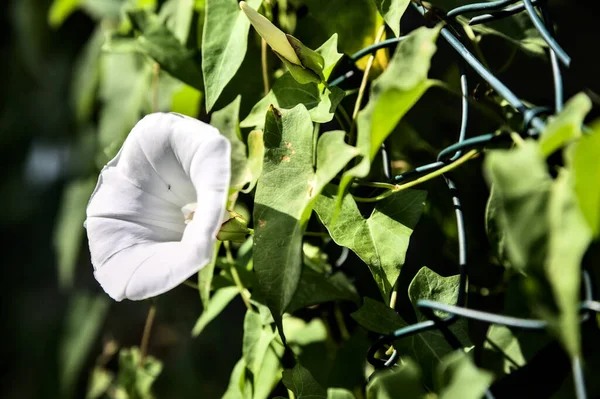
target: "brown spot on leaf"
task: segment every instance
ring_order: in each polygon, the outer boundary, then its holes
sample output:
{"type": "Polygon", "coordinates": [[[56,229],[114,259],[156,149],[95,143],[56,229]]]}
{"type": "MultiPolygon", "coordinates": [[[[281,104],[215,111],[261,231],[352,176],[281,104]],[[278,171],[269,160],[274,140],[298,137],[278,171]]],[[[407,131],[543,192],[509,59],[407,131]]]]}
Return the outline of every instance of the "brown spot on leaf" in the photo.
{"type": "Polygon", "coordinates": [[[281,157],[281,161],[284,162],[288,162],[290,161],[290,157],[286,155],[285,155],[281,157]]]}
{"type": "Polygon", "coordinates": [[[265,220],[258,220],[259,227],[263,227],[268,223],[265,220]]]}

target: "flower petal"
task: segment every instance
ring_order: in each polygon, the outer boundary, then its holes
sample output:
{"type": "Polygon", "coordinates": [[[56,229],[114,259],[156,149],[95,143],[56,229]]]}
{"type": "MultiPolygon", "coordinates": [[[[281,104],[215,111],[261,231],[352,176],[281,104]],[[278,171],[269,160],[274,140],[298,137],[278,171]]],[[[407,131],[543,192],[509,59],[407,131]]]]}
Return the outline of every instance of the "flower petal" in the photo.
{"type": "Polygon", "coordinates": [[[230,175],[230,143],[216,129],[197,120],[179,115],[158,113],[146,116],[132,130],[119,153],[102,171],[96,188],[88,205],[86,225],[95,277],[109,295],[119,301],[125,298],[137,300],[159,295],[175,287],[211,261],[217,233],[224,215],[230,175]],[[194,201],[198,204],[193,220],[186,226],[181,208],[194,201]]]}

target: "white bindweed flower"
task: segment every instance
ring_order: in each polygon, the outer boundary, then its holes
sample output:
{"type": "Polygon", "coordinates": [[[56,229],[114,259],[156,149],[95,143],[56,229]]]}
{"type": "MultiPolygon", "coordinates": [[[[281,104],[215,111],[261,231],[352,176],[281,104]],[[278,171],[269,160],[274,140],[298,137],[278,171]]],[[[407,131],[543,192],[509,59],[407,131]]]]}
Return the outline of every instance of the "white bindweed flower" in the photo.
{"type": "Polygon", "coordinates": [[[177,114],[157,113],[144,117],[130,133],[117,156],[104,167],[87,207],[86,226],[95,278],[112,298],[119,301],[125,298],[139,300],[161,294],[175,287],[209,263],[213,255],[215,240],[224,217],[230,177],[230,143],[218,130],[197,120],[177,114]]]}
{"type": "Polygon", "coordinates": [[[302,65],[302,64],[294,49],[289,42],[285,33],[278,28],[266,18],[248,5],[245,1],[241,1],[239,4],[242,10],[250,21],[253,26],[259,34],[267,43],[272,49],[291,63],[298,65],[302,65]]]}

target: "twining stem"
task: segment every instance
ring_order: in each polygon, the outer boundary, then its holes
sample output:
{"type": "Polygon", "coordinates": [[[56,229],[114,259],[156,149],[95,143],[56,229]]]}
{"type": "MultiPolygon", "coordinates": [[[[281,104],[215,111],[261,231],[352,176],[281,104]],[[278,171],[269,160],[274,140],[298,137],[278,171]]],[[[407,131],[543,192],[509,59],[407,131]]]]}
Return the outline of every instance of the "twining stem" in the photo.
{"type": "MultiPolygon", "coordinates": [[[[350,133],[350,138],[349,143],[354,146],[355,132],[355,121],[360,109],[368,81],[369,74],[375,59],[376,53],[375,51],[368,59],[364,72],[360,87],[358,93],[355,105],[352,116],[352,125],[350,133]]],[[[379,29],[376,36],[374,43],[375,44],[380,42],[385,32],[385,25],[382,25],[379,29]]]]}
{"type": "Polygon", "coordinates": [[[350,338],[350,334],[347,328],[345,323],[343,314],[339,306],[340,305],[336,303],[334,309],[334,314],[339,330],[341,337],[344,341],[346,341],[350,338]]]}
{"type": "Polygon", "coordinates": [[[400,185],[395,185],[393,189],[391,189],[376,197],[366,198],[353,196],[354,200],[358,202],[376,202],[386,198],[393,194],[415,186],[439,176],[452,170],[466,162],[477,154],[479,150],[472,150],[455,161],[435,171],[421,177],[413,181],[400,185]]]}
{"type": "Polygon", "coordinates": [[[186,279],[183,283],[183,285],[187,286],[196,290],[199,290],[199,286],[198,285],[187,280],[186,279]]]}
{"type": "Polygon", "coordinates": [[[397,186],[396,185],[388,183],[382,182],[373,182],[359,181],[354,183],[360,186],[362,186],[380,188],[389,189],[393,189],[397,186]]]}
{"type": "Polygon", "coordinates": [[[262,38],[261,45],[261,56],[262,74],[264,89],[265,97],[269,92],[270,91],[268,71],[268,60],[267,55],[268,47],[266,40],[262,38]]]}
{"type": "Polygon", "coordinates": [[[229,241],[224,241],[223,244],[225,248],[226,252],[226,256],[227,260],[230,265],[230,271],[233,279],[240,292],[240,295],[247,309],[250,311],[253,310],[249,300],[249,293],[243,284],[241,280],[238,272],[235,266],[235,261],[232,255],[229,241]]]}
{"type": "Polygon", "coordinates": [[[159,82],[160,66],[157,62],[153,64],[152,79],[152,91],[153,95],[152,106],[152,112],[158,112],[159,108],[159,82]]]}
{"type": "Polygon", "coordinates": [[[150,335],[153,323],[155,317],[156,309],[154,302],[149,309],[144,328],[141,342],[140,347],[140,356],[139,365],[143,367],[143,362],[147,354],[149,343],[150,335]]]}

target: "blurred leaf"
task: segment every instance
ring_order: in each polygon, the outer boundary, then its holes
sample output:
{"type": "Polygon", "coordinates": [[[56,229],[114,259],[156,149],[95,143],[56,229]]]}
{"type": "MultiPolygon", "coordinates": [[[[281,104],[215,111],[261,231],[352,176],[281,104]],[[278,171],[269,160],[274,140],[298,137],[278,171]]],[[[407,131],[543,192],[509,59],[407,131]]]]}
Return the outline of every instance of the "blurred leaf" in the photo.
{"type": "Polygon", "coordinates": [[[91,118],[94,108],[100,77],[100,61],[102,49],[105,39],[105,30],[99,25],[95,30],[85,47],[78,57],[74,68],[72,85],[70,97],[72,106],[75,111],[75,116],[76,120],[79,124],[83,124],[91,118]]]}
{"type": "Polygon", "coordinates": [[[334,191],[336,186],[329,186],[318,199],[315,205],[315,210],[333,239],[338,245],[347,247],[357,254],[368,266],[385,301],[389,301],[389,295],[404,263],[407,249],[412,232],[421,215],[426,195],[425,191],[415,190],[406,190],[398,192],[381,201],[377,202],[375,208],[368,218],[364,218],[352,196],[345,196],[336,224],[332,225],[336,204],[339,200],[334,191]]]}
{"type": "Polygon", "coordinates": [[[597,122],[591,126],[591,132],[581,137],[569,153],[573,156],[566,158],[573,175],[574,187],[579,206],[595,238],[600,237],[600,183],[600,164],[598,161],[600,158],[600,123],[597,122]]]}
{"type": "Polygon", "coordinates": [[[163,367],[162,362],[151,356],[146,355],[142,360],[140,350],[136,347],[125,348],[120,351],[119,360],[118,386],[126,391],[129,398],[149,399],[153,399],[152,386],[162,371],[163,367]]]}
{"type": "Polygon", "coordinates": [[[83,235],[84,237],[84,222],[86,218],[86,210],[87,204],[96,184],[96,178],[90,178],[86,179],[76,180],[67,185],[64,192],[54,234],[54,246],[57,253],[58,274],[59,286],[63,289],[72,287],[75,275],[75,269],[79,256],[83,235]]]}
{"type": "Polygon", "coordinates": [[[527,141],[523,147],[510,151],[493,151],[486,161],[486,169],[490,180],[494,185],[502,202],[497,223],[506,236],[511,263],[527,272],[526,286],[534,311],[549,322],[550,329],[561,341],[567,352],[572,356],[578,356],[580,352],[579,308],[581,261],[591,239],[591,233],[579,209],[568,171],[562,170],[554,183],[547,172],[543,154],[535,142],[527,141]]]}
{"type": "Polygon", "coordinates": [[[262,174],[257,185],[253,220],[255,225],[254,246],[254,269],[261,288],[265,289],[265,300],[275,317],[282,315],[292,299],[299,282],[302,268],[302,234],[312,210],[312,204],[323,188],[356,154],[356,150],[345,144],[343,132],[326,132],[318,140],[316,173],[313,166],[313,127],[308,112],[304,106],[300,105],[282,114],[271,107],[267,114],[264,137],[266,150],[262,174]]]}
{"type": "Polygon", "coordinates": [[[60,27],[63,23],[79,6],[81,0],[54,0],[51,5],[48,14],[48,22],[52,28],[56,28],[60,27]]]}
{"type": "Polygon", "coordinates": [[[486,207],[485,220],[485,227],[487,236],[495,255],[498,259],[501,265],[507,267],[511,267],[507,251],[506,236],[502,230],[501,230],[496,222],[500,216],[498,215],[501,210],[502,202],[498,195],[494,185],[490,185],[490,192],[486,207]]]}
{"type": "Polygon", "coordinates": [[[409,37],[398,45],[388,67],[383,74],[376,79],[371,86],[369,100],[366,107],[360,111],[357,117],[357,145],[363,156],[360,162],[354,167],[346,172],[340,181],[339,196],[336,211],[341,205],[341,201],[349,183],[355,178],[362,178],[368,175],[371,163],[378,152],[382,144],[400,120],[413,106],[434,82],[427,77],[432,57],[436,50],[435,42],[439,33],[439,28],[433,29],[422,27],[412,32],[409,37]]]}
{"type": "Polygon", "coordinates": [[[411,358],[406,358],[401,365],[391,369],[379,371],[367,386],[367,399],[393,399],[401,396],[404,399],[422,399],[427,393],[424,388],[421,381],[421,373],[417,364],[411,358]]]}
{"type": "Polygon", "coordinates": [[[197,337],[210,322],[219,315],[232,300],[236,296],[239,294],[239,290],[235,285],[218,289],[212,296],[207,307],[206,306],[196,323],[192,331],[192,336],[197,337]]]}
{"type": "Polygon", "coordinates": [[[290,313],[303,308],[309,306],[331,301],[342,300],[358,302],[359,296],[350,280],[342,273],[336,273],[328,277],[323,273],[315,271],[309,267],[304,266],[297,289],[287,310],[290,313]]]}
{"type": "Polygon", "coordinates": [[[275,350],[274,346],[277,344],[273,343],[270,347],[268,347],[260,368],[254,376],[254,394],[252,399],[267,399],[275,387],[281,379],[283,369],[281,365],[280,357],[283,355],[284,349],[283,345],[279,345],[275,350]]]}
{"type": "Polygon", "coordinates": [[[441,389],[439,395],[439,399],[481,399],[494,379],[492,374],[477,367],[468,355],[460,351],[454,353],[445,357],[438,373],[438,382],[441,389]]]}
{"type": "Polygon", "coordinates": [[[246,173],[244,189],[240,190],[244,193],[248,193],[252,191],[262,173],[265,148],[263,139],[264,135],[261,130],[252,130],[248,136],[248,159],[246,165],[246,173]]]}
{"type": "Polygon", "coordinates": [[[141,50],[143,51],[156,61],[162,68],[176,78],[189,85],[199,90],[203,90],[203,84],[202,73],[199,67],[200,61],[197,51],[188,49],[161,23],[158,17],[145,11],[133,11],[128,13],[135,28],[141,32],[141,35],[137,37],[141,50]]]}
{"type": "MultiPolygon", "coordinates": [[[[250,23],[239,7],[237,0],[206,0],[204,31],[202,39],[202,69],[203,73],[206,99],[206,110],[210,111],[228,82],[232,79],[241,65],[246,53],[248,34],[250,23]]],[[[261,0],[248,0],[249,6],[255,9],[260,5],[261,0]]]]}
{"type": "Polygon", "coordinates": [[[151,90],[152,66],[139,54],[130,54],[103,53],[101,59],[101,71],[100,98],[103,103],[99,118],[99,132],[98,136],[101,152],[98,162],[101,166],[115,156],[129,132],[139,120],[142,115],[150,112],[150,105],[147,101],[147,95],[151,90]]]}
{"type": "Polygon", "coordinates": [[[583,93],[576,96],[566,103],[564,110],[549,121],[541,135],[539,142],[542,154],[547,157],[562,147],[570,141],[581,136],[581,131],[584,119],[587,113],[591,110],[592,106],[591,100],[583,93]]]}
{"type": "Polygon", "coordinates": [[[246,146],[242,140],[239,125],[239,112],[241,96],[237,96],[234,101],[222,109],[213,113],[211,117],[211,125],[215,127],[228,139],[231,144],[231,176],[230,187],[235,188],[245,183],[245,171],[247,159],[246,146]]]}
{"type": "Polygon", "coordinates": [[[328,388],[327,391],[327,399],[355,399],[355,397],[353,393],[346,389],[340,388],[328,388]]]}
{"type": "Polygon", "coordinates": [[[279,109],[289,109],[293,108],[299,104],[303,104],[308,110],[312,121],[320,123],[326,123],[333,119],[335,110],[344,96],[344,91],[336,87],[329,88],[325,88],[315,83],[301,84],[296,81],[288,72],[276,81],[271,91],[253,107],[250,113],[241,123],[241,127],[256,127],[263,128],[265,121],[265,115],[271,105],[279,109]]]}
{"type": "Polygon", "coordinates": [[[302,347],[305,347],[309,345],[326,341],[328,337],[328,330],[323,320],[317,318],[313,319],[309,323],[297,317],[283,317],[283,326],[286,333],[286,337],[289,344],[295,346],[299,353],[302,347]]]}
{"type": "MultiPolygon", "coordinates": [[[[497,367],[503,374],[509,374],[516,369],[524,366],[526,362],[519,340],[517,338],[510,329],[504,326],[496,325],[492,325],[488,331],[484,347],[487,353],[497,353],[499,358],[501,359],[501,367],[497,367]]],[[[483,364],[486,368],[490,368],[491,365],[483,360],[483,364]]]]}
{"type": "MultiPolygon", "coordinates": [[[[415,306],[418,299],[426,299],[445,304],[455,305],[458,297],[460,276],[443,277],[425,266],[420,269],[411,282],[408,290],[411,301],[415,306]]],[[[439,317],[447,317],[448,314],[438,311],[433,312],[439,317]]]]}
{"type": "Polygon", "coordinates": [[[166,20],[166,26],[184,47],[186,43],[190,32],[196,0],[168,0],[161,8],[160,16],[166,20]]]}
{"type": "Polygon", "coordinates": [[[68,398],[73,396],[76,383],[91,349],[100,331],[110,304],[109,298],[104,295],[99,296],[83,293],[77,293],[72,298],[67,311],[65,323],[60,345],[59,356],[61,397],[68,398]]]}
{"type": "Polygon", "coordinates": [[[88,399],[98,399],[102,397],[107,391],[110,387],[115,377],[114,374],[96,365],[92,371],[88,385],[88,389],[85,398],[88,399]]]}
{"type": "Polygon", "coordinates": [[[222,397],[222,399],[244,399],[251,398],[251,390],[250,392],[250,396],[247,395],[248,389],[251,385],[246,378],[246,365],[243,358],[237,362],[232,371],[230,379],[229,384],[226,391],[222,397]]]}
{"type": "Polygon", "coordinates": [[[400,21],[403,15],[411,1],[412,0],[373,0],[379,12],[383,17],[387,24],[394,33],[396,37],[400,37],[400,21]]]}
{"type": "Polygon", "coordinates": [[[244,320],[244,333],[242,345],[242,354],[248,369],[255,375],[259,373],[263,363],[264,358],[272,340],[276,336],[269,325],[264,326],[262,322],[262,317],[255,311],[247,310],[244,320]]]}
{"type": "Polygon", "coordinates": [[[282,381],[286,388],[290,390],[294,393],[296,399],[315,399],[320,398],[327,399],[327,391],[319,385],[309,371],[298,363],[293,369],[284,370],[283,373],[282,381]]]}
{"type": "Polygon", "coordinates": [[[361,325],[371,331],[381,334],[390,334],[396,330],[407,326],[407,324],[395,310],[381,302],[365,296],[363,305],[358,310],[351,314],[351,317],[361,325]]]}
{"type": "Polygon", "coordinates": [[[202,97],[202,92],[188,85],[184,84],[174,95],[172,99],[171,111],[177,113],[189,116],[193,118],[197,117],[200,110],[202,97]]]}

